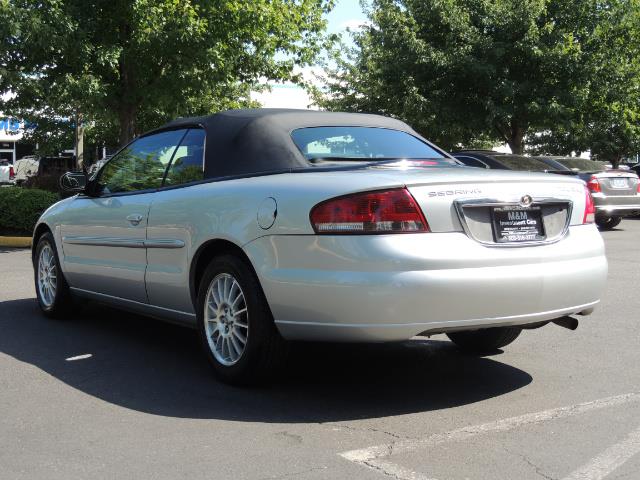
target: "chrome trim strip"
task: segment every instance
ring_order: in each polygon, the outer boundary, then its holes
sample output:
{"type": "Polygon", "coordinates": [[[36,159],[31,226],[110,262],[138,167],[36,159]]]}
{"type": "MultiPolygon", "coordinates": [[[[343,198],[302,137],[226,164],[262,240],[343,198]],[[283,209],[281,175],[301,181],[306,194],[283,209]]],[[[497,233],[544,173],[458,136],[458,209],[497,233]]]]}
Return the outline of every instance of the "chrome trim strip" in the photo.
{"type": "Polygon", "coordinates": [[[65,236],[62,243],[78,245],[100,246],[135,248],[157,248],[174,249],[185,247],[185,242],[181,240],[169,239],[155,239],[151,240],[124,238],[106,237],[93,237],[71,236],[65,236]]]}
{"type": "Polygon", "coordinates": [[[65,236],[62,243],[78,245],[103,246],[117,247],[138,248],[145,248],[145,240],[143,239],[108,237],[95,237],[73,236],[65,236]]]}
{"type": "Polygon", "coordinates": [[[482,198],[460,199],[453,202],[455,207],[456,213],[466,235],[470,238],[485,246],[503,248],[501,247],[512,248],[552,244],[561,240],[567,236],[572,215],[573,207],[573,201],[566,199],[547,197],[534,197],[530,206],[552,205],[554,204],[567,206],[567,216],[565,224],[561,234],[552,238],[540,241],[506,243],[488,242],[477,239],[472,233],[466,221],[463,209],[466,207],[474,208],[483,207],[497,207],[512,206],[521,207],[520,203],[520,199],[512,199],[504,200],[493,198],[482,198]]]}
{"type": "Polygon", "coordinates": [[[158,248],[173,249],[182,248],[185,246],[185,242],[181,240],[171,239],[154,239],[152,240],[145,240],[143,245],[147,248],[158,248]]]}
{"type": "Polygon", "coordinates": [[[639,210],[640,212],[640,204],[636,205],[615,205],[611,204],[613,205],[596,205],[596,210],[614,211],[617,210],[639,210]]]}

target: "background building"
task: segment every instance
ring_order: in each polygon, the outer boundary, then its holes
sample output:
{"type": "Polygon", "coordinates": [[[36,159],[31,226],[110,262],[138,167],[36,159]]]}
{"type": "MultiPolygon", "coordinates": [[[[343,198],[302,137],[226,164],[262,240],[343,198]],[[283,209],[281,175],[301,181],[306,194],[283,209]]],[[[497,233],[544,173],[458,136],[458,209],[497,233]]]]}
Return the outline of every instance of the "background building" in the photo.
{"type": "Polygon", "coordinates": [[[0,112],[0,160],[7,160],[12,163],[26,155],[31,155],[34,151],[33,145],[23,140],[23,132],[24,124],[16,119],[5,117],[0,112]]]}

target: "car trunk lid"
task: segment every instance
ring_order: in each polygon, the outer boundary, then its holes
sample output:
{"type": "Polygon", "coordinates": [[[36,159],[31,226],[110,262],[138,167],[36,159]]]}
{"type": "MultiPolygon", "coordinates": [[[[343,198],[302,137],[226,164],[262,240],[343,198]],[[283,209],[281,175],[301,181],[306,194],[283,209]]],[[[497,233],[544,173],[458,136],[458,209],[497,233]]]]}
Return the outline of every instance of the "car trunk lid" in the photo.
{"type": "Polygon", "coordinates": [[[541,174],[526,175],[509,178],[503,176],[441,184],[417,184],[407,183],[407,187],[421,207],[432,232],[462,231],[471,238],[485,245],[504,246],[543,244],[557,241],[564,237],[570,224],[583,224],[586,194],[583,182],[569,177],[541,174]]]}
{"type": "Polygon", "coordinates": [[[621,170],[611,170],[603,172],[595,173],[590,177],[596,179],[600,185],[602,193],[607,196],[623,196],[634,195],[637,193],[638,185],[638,177],[635,173],[621,170]]]}

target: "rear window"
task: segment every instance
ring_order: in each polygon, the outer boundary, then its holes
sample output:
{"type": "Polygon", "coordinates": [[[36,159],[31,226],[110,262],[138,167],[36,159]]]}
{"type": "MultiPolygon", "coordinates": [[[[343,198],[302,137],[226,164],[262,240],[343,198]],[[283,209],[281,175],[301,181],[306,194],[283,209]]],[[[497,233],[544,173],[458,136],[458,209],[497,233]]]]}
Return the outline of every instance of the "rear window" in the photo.
{"type": "Polygon", "coordinates": [[[554,168],[540,160],[530,157],[515,155],[501,155],[495,158],[496,160],[502,163],[510,169],[522,171],[532,171],[543,172],[549,170],[553,170],[554,168]]]}
{"type": "Polygon", "coordinates": [[[433,160],[427,165],[457,165],[456,161],[448,158],[421,140],[405,132],[383,128],[367,127],[333,126],[331,127],[312,127],[297,129],[292,132],[291,136],[294,142],[306,158],[312,162],[327,161],[331,162],[352,161],[362,161],[371,162],[389,160],[433,160]]]}
{"type": "Polygon", "coordinates": [[[602,163],[595,161],[587,159],[579,158],[565,158],[561,159],[558,159],[558,161],[567,167],[571,169],[582,171],[604,171],[605,167],[602,163]]]}

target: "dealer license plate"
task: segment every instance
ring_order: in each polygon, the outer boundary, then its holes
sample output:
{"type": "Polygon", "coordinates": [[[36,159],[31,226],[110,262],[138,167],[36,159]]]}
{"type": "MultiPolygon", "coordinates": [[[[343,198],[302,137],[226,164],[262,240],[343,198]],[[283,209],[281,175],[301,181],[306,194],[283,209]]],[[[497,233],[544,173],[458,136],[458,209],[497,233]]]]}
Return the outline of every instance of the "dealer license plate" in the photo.
{"type": "Polygon", "coordinates": [[[540,241],[546,239],[545,235],[541,211],[540,207],[535,207],[525,208],[508,206],[506,207],[495,207],[492,211],[492,219],[494,239],[496,243],[527,242],[540,241]]]}

